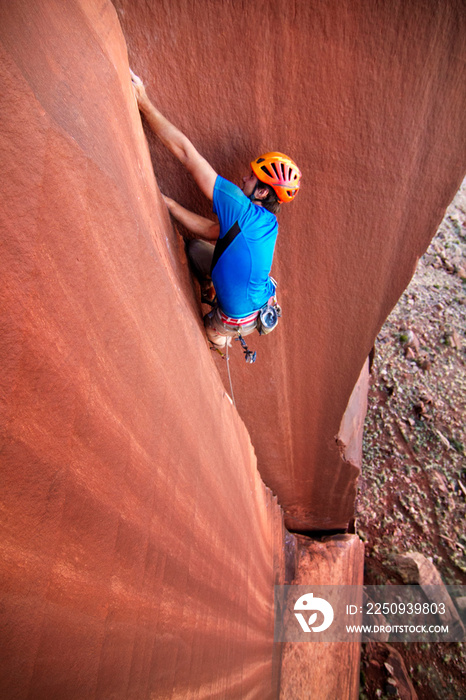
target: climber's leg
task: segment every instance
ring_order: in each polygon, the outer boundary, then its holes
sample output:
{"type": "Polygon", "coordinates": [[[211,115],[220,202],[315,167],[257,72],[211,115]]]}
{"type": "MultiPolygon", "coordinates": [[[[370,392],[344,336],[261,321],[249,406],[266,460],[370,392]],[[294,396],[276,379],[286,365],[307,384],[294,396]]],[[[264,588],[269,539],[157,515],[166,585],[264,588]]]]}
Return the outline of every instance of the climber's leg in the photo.
{"type": "Polygon", "coordinates": [[[187,251],[188,257],[192,265],[197,278],[201,281],[206,278],[210,278],[210,272],[215,245],[202,240],[197,239],[187,240],[187,251]]]}
{"type": "Polygon", "coordinates": [[[212,305],[215,301],[215,290],[210,275],[213,255],[215,246],[213,244],[197,239],[187,241],[187,254],[193,269],[194,273],[199,281],[201,286],[201,297],[203,302],[212,305]]]}
{"type": "Polygon", "coordinates": [[[225,350],[227,344],[231,345],[231,339],[236,335],[236,331],[225,328],[221,320],[218,307],[215,307],[214,309],[204,316],[204,323],[207,337],[214,347],[221,350],[225,350]]]}

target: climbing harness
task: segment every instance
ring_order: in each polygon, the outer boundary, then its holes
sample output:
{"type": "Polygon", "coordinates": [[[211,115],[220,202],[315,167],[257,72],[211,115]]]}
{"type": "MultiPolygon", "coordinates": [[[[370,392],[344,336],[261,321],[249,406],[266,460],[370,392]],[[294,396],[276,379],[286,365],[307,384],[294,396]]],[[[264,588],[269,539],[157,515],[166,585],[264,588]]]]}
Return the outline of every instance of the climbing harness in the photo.
{"type": "MultiPolygon", "coordinates": [[[[256,327],[260,335],[265,335],[271,332],[277,326],[279,317],[281,317],[281,309],[277,302],[275,295],[271,301],[262,307],[259,312],[257,318],[256,327]]],[[[237,330],[238,337],[235,339],[240,341],[245,357],[245,361],[248,363],[255,363],[256,359],[256,351],[249,350],[247,345],[239,330],[237,330]]]]}
{"type": "Polygon", "coordinates": [[[241,318],[235,318],[227,316],[220,308],[218,310],[220,319],[224,326],[228,326],[231,330],[235,330],[242,326],[248,326],[255,327],[255,322],[259,315],[260,311],[256,311],[249,315],[245,317],[241,318]]]}
{"type": "MultiPolygon", "coordinates": [[[[243,318],[237,319],[227,316],[221,309],[217,307],[216,312],[222,325],[230,330],[230,334],[226,337],[231,337],[235,334],[235,340],[239,340],[245,356],[245,362],[253,364],[256,360],[256,352],[249,349],[243,337],[243,334],[249,335],[255,327],[260,335],[265,335],[274,330],[282,313],[275,294],[262,308],[243,318]]],[[[216,350],[224,357],[223,353],[218,348],[214,347],[212,349],[216,350]]]]}

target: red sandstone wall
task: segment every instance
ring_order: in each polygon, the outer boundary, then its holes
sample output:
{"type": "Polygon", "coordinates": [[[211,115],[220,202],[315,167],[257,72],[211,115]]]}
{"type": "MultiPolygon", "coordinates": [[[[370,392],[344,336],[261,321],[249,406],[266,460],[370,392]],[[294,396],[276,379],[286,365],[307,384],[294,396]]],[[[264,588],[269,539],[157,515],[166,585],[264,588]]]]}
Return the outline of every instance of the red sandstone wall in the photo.
{"type": "MultiPolygon", "coordinates": [[[[303,170],[303,188],[295,202],[282,210],[274,274],[285,314],[279,331],[250,343],[259,352],[256,366],[245,365],[238,347],[231,362],[236,403],[251,435],[264,481],[278,494],[290,527],[303,530],[345,527],[353,511],[359,463],[341,458],[337,439],[348,400],[381,325],[408,282],[466,170],[466,6],[463,0],[393,0],[381,3],[364,0],[333,1],[309,0],[231,3],[206,0],[201,3],[173,0],[169,3],[148,3],[143,0],[115,0],[134,69],[142,76],[155,103],[187,133],[220,173],[238,183],[252,157],[265,150],[280,150],[292,154],[303,170]]],[[[180,166],[151,140],[154,168],[161,188],[188,206],[207,213],[208,207],[180,166]]],[[[362,397],[357,422],[362,423],[365,401],[362,397]]],[[[226,383],[224,362],[216,360],[226,383]]]]}
{"type": "Polygon", "coordinates": [[[272,698],[277,692],[277,660],[273,654],[273,584],[283,578],[282,514],[259,478],[249,435],[224,390],[202,330],[182,247],[170,224],[153,173],[129,79],[125,44],[113,6],[107,1],[6,0],[0,4],[1,136],[1,396],[0,623],[1,629],[0,696],[6,700],[25,698],[50,700],[173,697],[222,698],[272,698]]]}
{"type": "MultiPolygon", "coordinates": [[[[272,697],[277,688],[272,643],[272,585],[283,576],[281,513],[259,479],[247,431],[226,396],[216,372],[226,367],[208,352],[181,244],[171,228],[156,185],[127,76],[126,47],[112,6],[106,1],[2,0],[0,7],[2,163],[1,413],[2,651],[0,693],[7,698],[49,698],[185,696],[188,691],[203,697],[272,697]]],[[[231,362],[236,400],[259,455],[262,474],[286,508],[289,525],[300,529],[344,527],[352,513],[358,457],[356,443],[341,460],[342,445],[359,439],[364,372],[344,421],[345,409],[376,332],[409,278],[465,170],[465,11],[460,1],[373,4],[303,2],[235,3],[119,2],[115,2],[131,52],[131,62],[162,109],[186,131],[221,173],[237,181],[252,154],[272,147],[291,152],[303,168],[306,185],[295,204],[282,212],[276,267],[285,317],[279,331],[254,343],[260,357],[255,367],[244,366],[239,348],[231,362]]],[[[177,163],[151,141],[153,164],[161,189],[203,212],[208,207],[177,163]]]]}

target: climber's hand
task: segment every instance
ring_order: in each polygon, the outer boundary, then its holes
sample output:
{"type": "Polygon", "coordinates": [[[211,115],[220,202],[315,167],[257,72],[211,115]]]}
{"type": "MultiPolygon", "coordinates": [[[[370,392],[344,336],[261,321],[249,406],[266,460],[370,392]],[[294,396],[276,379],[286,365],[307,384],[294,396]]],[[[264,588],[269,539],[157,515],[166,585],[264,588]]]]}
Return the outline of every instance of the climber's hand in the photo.
{"type": "Polygon", "coordinates": [[[133,89],[134,94],[139,107],[143,103],[148,100],[146,92],[145,87],[141,79],[130,69],[131,78],[133,89]]]}
{"type": "Polygon", "coordinates": [[[205,196],[213,201],[213,194],[217,173],[204,157],[199,153],[191,141],[155,107],[147,96],[143,82],[134,72],[130,71],[134,94],[140,111],[144,116],[147,123],[153,132],[190,173],[205,196]]]}
{"type": "Polygon", "coordinates": [[[182,235],[187,239],[194,238],[199,238],[208,241],[213,242],[217,240],[220,232],[219,223],[190,211],[171,198],[161,193],[164,201],[171,215],[187,229],[190,233],[195,235],[189,236],[182,235]]]}
{"type": "Polygon", "coordinates": [[[173,213],[177,205],[177,203],[171,198],[167,196],[162,193],[162,197],[170,213],[173,213]]]}

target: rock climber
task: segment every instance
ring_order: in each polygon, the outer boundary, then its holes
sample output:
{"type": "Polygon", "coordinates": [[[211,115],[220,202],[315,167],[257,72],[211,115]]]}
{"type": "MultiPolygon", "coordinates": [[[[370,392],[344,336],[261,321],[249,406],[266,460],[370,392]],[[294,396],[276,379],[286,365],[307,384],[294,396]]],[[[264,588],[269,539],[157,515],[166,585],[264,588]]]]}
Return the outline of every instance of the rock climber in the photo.
{"type": "Polygon", "coordinates": [[[282,203],[293,201],[299,189],[301,173],[296,164],[284,154],[273,152],[262,155],[251,163],[251,172],[243,178],[241,188],[218,175],[185,135],[158,111],[147,96],[143,81],[131,71],[132,85],[139,109],[154,133],[188,170],[204,195],[213,201],[213,211],[219,221],[215,222],[185,208],[171,198],[163,196],[170,212],[193,237],[187,241],[187,252],[201,285],[202,300],[214,308],[203,318],[207,336],[213,348],[222,352],[234,337],[240,337],[248,361],[254,361],[242,338],[257,329],[262,333],[267,333],[275,327],[280,311],[276,298],[276,284],[270,274],[278,228],[276,215],[282,203]]]}

